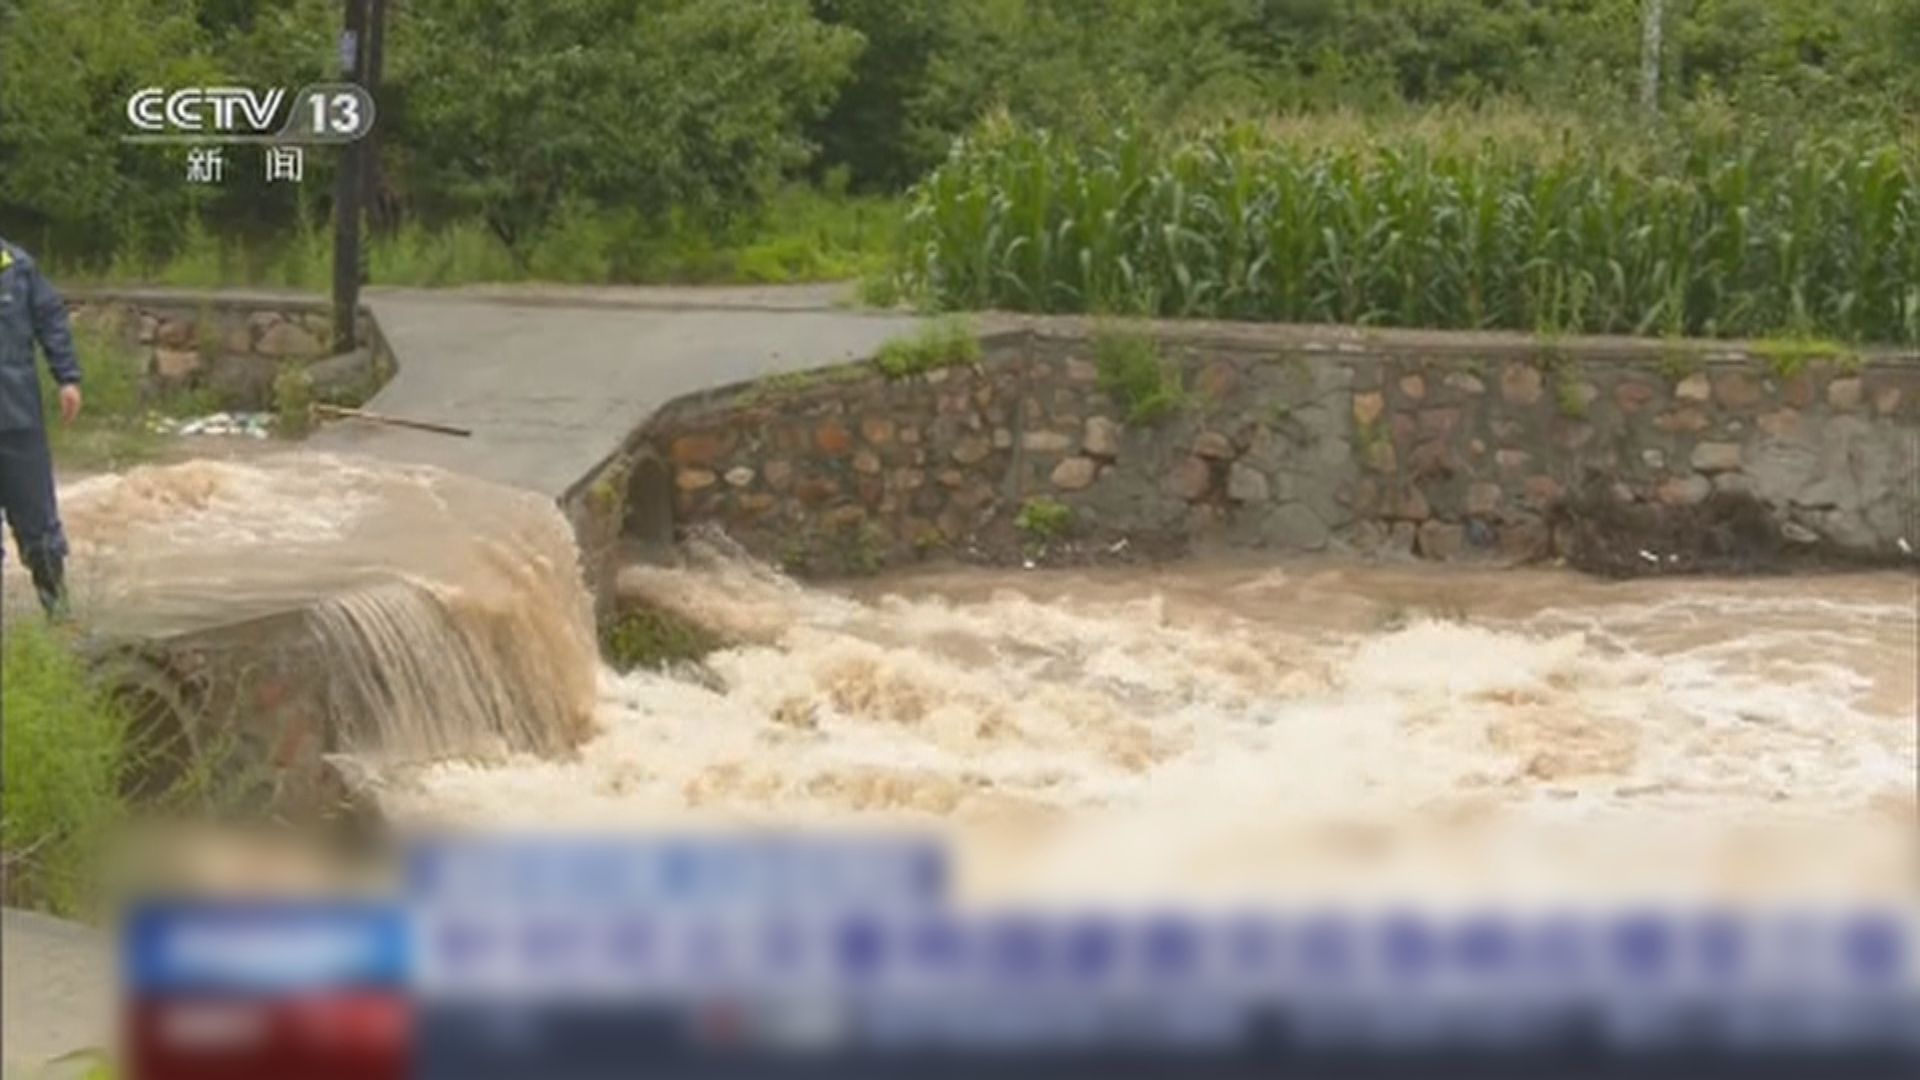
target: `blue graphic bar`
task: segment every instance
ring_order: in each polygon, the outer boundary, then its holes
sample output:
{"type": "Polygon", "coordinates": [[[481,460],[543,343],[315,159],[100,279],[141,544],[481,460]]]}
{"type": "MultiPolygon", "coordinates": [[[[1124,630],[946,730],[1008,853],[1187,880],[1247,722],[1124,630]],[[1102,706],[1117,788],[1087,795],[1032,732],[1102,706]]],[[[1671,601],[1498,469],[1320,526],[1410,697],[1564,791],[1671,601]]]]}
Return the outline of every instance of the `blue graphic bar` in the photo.
{"type": "Polygon", "coordinates": [[[126,988],[134,996],[177,993],[275,993],[409,988],[412,984],[411,932],[404,912],[393,904],[370,903],[259,901],[219,903],[170,901],[142,904],[130,912],[124,924],[122,942],[126,988]]]}

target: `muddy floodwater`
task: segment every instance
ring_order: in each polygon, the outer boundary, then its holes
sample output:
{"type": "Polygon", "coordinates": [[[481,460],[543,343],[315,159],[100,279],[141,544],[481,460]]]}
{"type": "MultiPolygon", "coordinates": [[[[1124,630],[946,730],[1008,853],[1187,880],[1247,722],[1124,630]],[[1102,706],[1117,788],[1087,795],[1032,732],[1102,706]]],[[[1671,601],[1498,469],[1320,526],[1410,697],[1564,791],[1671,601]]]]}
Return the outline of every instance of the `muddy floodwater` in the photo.
{"type": "Polygon", "coordinates": [[[1596,582],[1567,572],[1321,563],[1188,565],[1082,573],[957,569],[834,589],[804,587],[717,551],[689,569],[629,568],[622,589],[696,615],[744,643],[711,657],[701,673],[601,675],[597,733],[573,760],[434,766],[394,791],[391,802],[403,816],[469,821],[607,824],[912,822],[948,831],[962,845],[971,888],[991,896],[1240,899],[1256,896],[1577,897],[1608,890],[1645,894],[1901,895],[1914,882],[1916,582],[1900,574],[1736,581],[1596,582]]]}
{"type": "Polygon", "coordinates": [[[1070,572],[951,568],[833,586],[798,585],[715,540],[691,543],[683,567],[626,567],[621,592],[689,615],[732,643],[694,667],[616,675],[593,656],[587,602],[559,514],[540,500],[436,474],[305,456],[258,464],[200,463],[89,481],[68,494],[77,584],[96,619],[156,628],[289,602],[322,602],[342,643],[340,676],[402,686],[411,716],[383,734],[511,725],[501,718],[529,701],[585,731],[571,751],[444,754],[373,767],[381,804],[400,823],[569,827],[812,825],[925,828],[953,838],[966,889],[976,896],[1235,899],[1256,897],[1573,898],[1625,893],[1853,898],[1909,896],[1916,878],[1916,665],[1920,660],[1918,578],[1901,572],[1728,580],[1595,581],[1566,571],[1265,559],[1070,572]]]}

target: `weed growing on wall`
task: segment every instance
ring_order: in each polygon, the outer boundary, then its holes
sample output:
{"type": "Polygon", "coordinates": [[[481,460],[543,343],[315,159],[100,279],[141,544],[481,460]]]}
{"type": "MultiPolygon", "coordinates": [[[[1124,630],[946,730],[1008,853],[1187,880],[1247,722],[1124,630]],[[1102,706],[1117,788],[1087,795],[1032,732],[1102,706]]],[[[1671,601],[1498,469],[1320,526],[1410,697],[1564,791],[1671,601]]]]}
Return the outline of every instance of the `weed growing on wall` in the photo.
{"type": "Polygon", "coordinates": [[[1096,337],[1094,347],[1100,389],[1113,396],[1125,406],[1129,423],[1150,424],[1183,407],[1188,399],[1176,368],[1162,359],[1157,345],[1149,335],[1123,332],[1103,332],[1096,337]]]}
{"type": "Polygon", "coordinates": [[[1700,351],[1687,347],[1683,342],[1668,340],[1657,362],[1658,369],[1669,382],[1677,383],[1702,370],[1704,363],[1700,351]]]}
{"type": "Polygon", "coordinates": [[[1589,410],[1589,400],[1582,385],[1570,369],[1571,365],[1562,364],[1552,369],[1556,407],[1561,416],[1568,419],[1585,419],[1589,410]]]}
{"type": "Polygon", "coordinates": [[[1072,532],[1075,516],[1071,507],[1047,497],[1036,497],[1026,501],[1015,519],[1015,525],[1029,540],[1044,545],[1064,538],[1072,532]]]}
{"type": "Polygon", "coordinates": [[[276,432],[286,438],[303,438],[311,429],[313,418],[314,391],[311,376],[302,365],[289,364],[284,366],[275,379],[273,385],[274,423],[276,432]]]}
{"type": "Polygon", "coordinates": [[[865,576],[877,573],[885,567],[887,560],[887,537],[884,531],[869,523],[847,531],[838,539],[837,548],[842,571],[850,575],[865,576]]]}
{"type": "Polygon", "coordinates": [[[914,334],[889,341],[882,346],[873,363],[889,378],[902,378],[940,368],[976,362],[982,354],[978,336],[963,319],[945,318],[930,323],[914,334]]]}
{"type": "Polygon", "coordinates": [[[1752,348],[1754,354],[1765,361],[1770,371],[1778,377],[1788,378],[1804,372],[1808,364],[1816,360],[1832,361],[1843,369],[1856,368],[1860,362],[1858,353],[1845,345],[1827,340],[1811,338],[1775,338],[1756,342],[1752,348]]]}
{"type": "Polygon", "coordinates": [[[862,365],[842,365],[791,372],[779,372],[763,376],[742,388],[733,401],[741,406],[761,405],[830,385],[857,382],[871,376],[871,370],[862,365]]]}

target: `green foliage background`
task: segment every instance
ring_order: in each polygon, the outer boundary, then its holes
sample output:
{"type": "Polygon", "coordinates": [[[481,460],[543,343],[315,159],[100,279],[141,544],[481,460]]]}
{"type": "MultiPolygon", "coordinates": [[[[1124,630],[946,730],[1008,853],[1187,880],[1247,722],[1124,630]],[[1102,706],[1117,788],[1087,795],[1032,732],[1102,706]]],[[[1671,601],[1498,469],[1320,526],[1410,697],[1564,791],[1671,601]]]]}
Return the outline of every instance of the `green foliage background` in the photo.
{"type": "MultiPolygon", "coordinates": [[[[1637,114],[1641,0],[542,0],[390,0],[371,274],[377,280],[436,281],[520,277],[568,280],[783,279],[865,273],[892,255],[891,201],[944,159],[954,138],[996,114],[1073,139],[1101,137],[1124,120],[1159,131],[1338,110],[1370,119],[1427,108],[1528,110],[1566,117],[1625,148],[1645,134],[1637,114]]],[[[182,183],[179,150],[121,144],[125,96],[137,88],[222,81],[291,87],[330,76],[340,10],[335,0],[0,0],[0,232],[35,249],[62,273],[192,283],[252,281],[311,286],[323,280],[333,155],[312,153],[305,185],[267,185],[244,153],[218,189],[182,183]]],[[[1668,0],[1664,94],[1668,124],[1764,124],[1770,133],[1814,131],[1871,145],[1920,139],[1920,0],[1668,0]]]]}

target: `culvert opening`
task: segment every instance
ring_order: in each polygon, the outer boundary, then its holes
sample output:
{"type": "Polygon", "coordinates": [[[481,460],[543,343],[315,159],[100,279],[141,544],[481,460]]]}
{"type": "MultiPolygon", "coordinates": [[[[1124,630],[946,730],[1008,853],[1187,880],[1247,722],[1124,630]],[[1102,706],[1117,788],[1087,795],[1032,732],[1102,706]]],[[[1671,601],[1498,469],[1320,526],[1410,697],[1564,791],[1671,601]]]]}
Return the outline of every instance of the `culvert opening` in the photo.
{"type": "Polygon", "coordinates": [[[105,687],[109,702],[117,709],[127,725],[125,762],[120,775],[120,795],[137,805],[151,805],[179,792],[197,770],[202,749],[198,736],[198,718],[203,707],[200,694],[158,660],[129,648],[111,653],[96,664],[96,676],[105,687]]]}
{"type": "Polygon", "coordinates": [[[625,539],[642,550],[661,550],[671,546],[675,539],[673,471],[669,464],[650,454],[644,454],[635,460],[629,475],[622,532],[625,539]]]}

